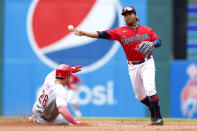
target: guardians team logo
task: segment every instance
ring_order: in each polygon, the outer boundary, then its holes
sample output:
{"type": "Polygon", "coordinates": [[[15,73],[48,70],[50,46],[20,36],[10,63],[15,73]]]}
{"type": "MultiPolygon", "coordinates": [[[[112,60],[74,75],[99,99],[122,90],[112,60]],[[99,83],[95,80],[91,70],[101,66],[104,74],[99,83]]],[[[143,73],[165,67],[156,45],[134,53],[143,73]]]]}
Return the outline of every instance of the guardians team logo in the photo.
{"type": "Polygon", "coordinates": [[[132,43],[144,40],[151,38],[147,35],[149,34],[142,34],[144,35],[136,34],[136,36],[128,38],[126,38],[124,37],[126,36],[122,37],[122,43],[125,44],[132,44],[132,43]]]}
{"type": "Polygon", "coordinates": [[[189,79],[186,85],[183,89],[181,95],[181,110],[183,115],[188,117],[191,118],[196,116],[197,114],[197,66],[194,64],[193,64],[188,67],[187,72],[190,78],[189,79]]]}
{"type": "Polygon", "coordinates": [[[102,66],[108,61],[109,61],[116,52],[119,47],[118,43],[114,41],[110,41],[76,36],[66,29],[68,25],[72,25],[80,30],[90,31],[101,31],[115,28],[123,25],[124,23],[120,14],[121,10],[121,7],[118,0],[80,0],[82,1],[74,0],[33,0],[31,4],[28,12],[27,21],[27,31],[30,42],[33,49],[42,62],[51,67],[54,68],[59,64],[65,63],[71,65],[83,65],[83,70],[81,73],[86,73],[97,69],[102,66]]]}

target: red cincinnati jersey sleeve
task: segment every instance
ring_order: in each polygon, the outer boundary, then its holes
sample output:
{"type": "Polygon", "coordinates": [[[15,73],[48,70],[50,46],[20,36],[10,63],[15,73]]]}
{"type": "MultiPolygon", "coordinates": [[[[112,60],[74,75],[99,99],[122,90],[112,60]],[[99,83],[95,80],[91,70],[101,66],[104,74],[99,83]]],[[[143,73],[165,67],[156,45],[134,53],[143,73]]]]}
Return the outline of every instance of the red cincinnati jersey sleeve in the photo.
{"type": "Polygon", "coordinates": [[[76,84],[81,82],[80,78],[77,76],[72,74],[70,77],[70,79],[67,85],[69,89],[71,89],[70,85],[72,84],[76,84]]]}
{"type": "MultiPolygon", "coordinates": [[[[138,48],[139,44],[143,41],[148,41],[152,42],[157,39],[159,39],[159,38],[153,30],[153,29],[150,28],[146,26],[140,25],[139,25],[136,31],[135,31],[129,27],[128,26],[116,28],[112,30],[106,30],[106,31],[111,37],[107,40],[115,40],[119,41],[119,42],[122,46],[126,55],[128,61],[139,61],[144,59],[145,57],[146,56],[138,52],[138,48]]],[[[151,54],[152,56],[152,53],[151,54]]]]}

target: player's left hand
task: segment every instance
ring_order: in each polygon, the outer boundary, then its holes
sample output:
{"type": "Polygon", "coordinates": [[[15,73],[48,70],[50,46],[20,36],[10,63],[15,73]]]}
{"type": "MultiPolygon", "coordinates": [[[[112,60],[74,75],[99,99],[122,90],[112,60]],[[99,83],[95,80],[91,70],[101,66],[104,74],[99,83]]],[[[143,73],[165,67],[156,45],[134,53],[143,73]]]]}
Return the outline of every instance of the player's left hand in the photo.
{"type": "Polygon", "coordinates": [[[81,65],[77,65],[72,67],[71,66],[72,73],[75,73],[81,71],[81,69],[79,69],[83,66],[81,65]]]}
{"type": "Polygon", "coordinates": [[[153,42],[146,41],[142,41],[138,47],[138,51],[144,55],[148,56],[151,52],[154,47],[153,44],[153,42]]]}

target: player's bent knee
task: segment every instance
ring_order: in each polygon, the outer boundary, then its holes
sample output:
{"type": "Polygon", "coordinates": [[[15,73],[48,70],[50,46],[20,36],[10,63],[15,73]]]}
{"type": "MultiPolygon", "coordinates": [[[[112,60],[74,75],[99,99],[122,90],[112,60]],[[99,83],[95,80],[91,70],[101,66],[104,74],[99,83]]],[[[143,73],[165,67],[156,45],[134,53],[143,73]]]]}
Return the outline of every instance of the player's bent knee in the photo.
{"type": "Polygon", "coordinates": [[[140,101],[144,99],[146,96],[147,95],[136,95],[136,99],[140,101]]]}

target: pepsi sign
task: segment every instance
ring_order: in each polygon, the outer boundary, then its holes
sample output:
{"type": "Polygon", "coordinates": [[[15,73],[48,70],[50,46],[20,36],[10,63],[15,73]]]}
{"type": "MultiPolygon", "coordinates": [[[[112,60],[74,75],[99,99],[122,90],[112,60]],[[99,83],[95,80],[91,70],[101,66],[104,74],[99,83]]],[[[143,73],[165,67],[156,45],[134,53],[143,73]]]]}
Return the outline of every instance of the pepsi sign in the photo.
{"type": "Polygon", "coordinates": [[[63,0],[4,0],[5,7],[4,10],[4,20],[6,24],[4,26],[4,39],[3,82],[3,116],[23,116],[30,115],[35,101],[38,88],[42,85],[47,74],[53,70],[58,64],[63,63],[71,65],[75,65],[79,64],[83,65],[81,74],[76,74],[81,78],[82,82],[81,88],[79,92],[80,96],[80,109],[82,116],[99,117],[101,116],[106,117],[144,117],[146,112],[145,108],[134,96],[128,72],[127,61],[123,49],[118,47],[121,45],[115,41],[111,41],[99,39],[95,39],[84,37],[79,37],[68,31],[67,26],[72,25],[78,29],[90,32],[108,30],[125,25],[121,12],[122,7],[131,4],[136,8],[139,17],[142,18],[141,24],[146,25],[146,12],[147,4],[146,0],[131,1],[129,0],[124,1],[120,0],[63,0]]]}
{"type": "Polygon", "coordinates": [[[76,28],[84,30],[89,31],[105,30],[114,28],[119,26],[123,26],[122,17],[120,14],[121,7],[118,0],[83,0],[86,6],[81,6],[78,1],[53,0],[33,0],[30,7],[28,12],[27,23],[27,30],[30,43],[34,51],[41,60],[47,65],[53,68],[55,68],[58,64],[65,63],[72,65],[82,64],[84,68],[82,73],[92,71],[102,66],[109,60],[113,57],[120,45],[115,42],[103,42],[107,40],[101,40],[84,37],[78,37],[74,35],[67,30],[67,26],[71,24],[76,28]],[[104,14],[106,15],[99,15],[104,14]]]}

